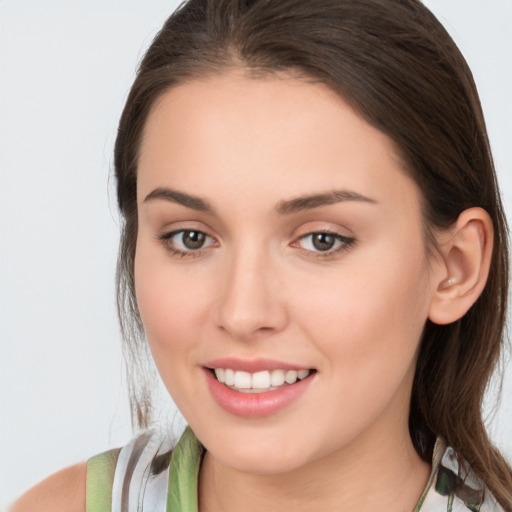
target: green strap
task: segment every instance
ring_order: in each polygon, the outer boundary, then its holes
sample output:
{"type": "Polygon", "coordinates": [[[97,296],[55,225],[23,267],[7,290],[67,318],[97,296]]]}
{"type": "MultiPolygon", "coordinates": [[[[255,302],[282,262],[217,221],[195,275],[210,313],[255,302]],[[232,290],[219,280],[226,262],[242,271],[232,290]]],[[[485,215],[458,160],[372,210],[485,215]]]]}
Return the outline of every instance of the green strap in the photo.
{"type": "MultiPolygon", "coordinates": [[[[197,512],[197,501],[198,475],[204,448],[188,426],[173,451],[169,473],[169,489],[167,501],[167,512],[197,512]]],[[[116,449],[94,456],[87,461],[86,499],[86,512],[111,512],[112,502],[112,490],[115,471],[120,449],[116,449]]]]}
{"type": "Polygon", "coordinates": [[[87,465],[86,494],[86,512],[110,512],[112,505],[112,488],[117,460],[119,455],[120,449],[114,449],[92,457],[88,460],[87,465]]]}
{"type": "Polygon", "coordinates": [[[197,494],[198,488],[198,475],[204,449],[199,441],[191,429],[187,427],[173,452],[171,462],[169,474],[169,489],[167,503],[167,512],[198,512],[197,494]]]}

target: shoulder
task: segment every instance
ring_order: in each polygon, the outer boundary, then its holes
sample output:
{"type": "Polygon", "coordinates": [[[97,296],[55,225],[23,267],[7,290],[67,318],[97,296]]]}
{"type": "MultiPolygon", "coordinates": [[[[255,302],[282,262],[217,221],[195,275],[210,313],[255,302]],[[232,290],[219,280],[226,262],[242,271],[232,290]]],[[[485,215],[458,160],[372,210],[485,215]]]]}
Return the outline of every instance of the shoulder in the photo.
{"type": "Polygon", "coordinates": [[[56,512],[85,512],[87,467],[87,462],[83,462],[64,469],[52,475],[41,482],[27,492],[22,496],[9,508],[9,512],[45,512],[49,510],[56,512]]]}

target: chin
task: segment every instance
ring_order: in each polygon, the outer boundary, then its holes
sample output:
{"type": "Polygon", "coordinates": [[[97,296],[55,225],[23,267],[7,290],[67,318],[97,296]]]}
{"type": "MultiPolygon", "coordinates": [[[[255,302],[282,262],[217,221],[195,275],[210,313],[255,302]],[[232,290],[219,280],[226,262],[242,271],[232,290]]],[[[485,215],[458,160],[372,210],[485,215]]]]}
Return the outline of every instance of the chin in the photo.
{"type": "Polygon", "coordinates": [[[264,448],[260,447],[260,449],[252,450],[234,450],[229,453],[222,453],[219,458],[212,452],[212,456],[216,458],[223,464],[238,472],[254,474],[255,475],[274,475],[287,473],[302,467],[306,461],[302,458],[300,453],[292,454],[288,454],[278,450],[273,450],[269,453],[264,452],[264,448]]]}
{"type": "Polygon", "coordinates": [[[193,429],[201,440],[211,456],[223,465],[238,472],[263,475],[273,475],[287,473],[298,469],[308,463],[308,453],[316,451],[310,439],[297,435],[293,430],[287,429],[282,431],[278,428],[254,428],[246,429],[242,428],[226,429],[223,435],[219,435],[221,428],[212,430],[210,425],[205,429],[206,435],[203,440],[200,427],[197,431],[193,429]]]}

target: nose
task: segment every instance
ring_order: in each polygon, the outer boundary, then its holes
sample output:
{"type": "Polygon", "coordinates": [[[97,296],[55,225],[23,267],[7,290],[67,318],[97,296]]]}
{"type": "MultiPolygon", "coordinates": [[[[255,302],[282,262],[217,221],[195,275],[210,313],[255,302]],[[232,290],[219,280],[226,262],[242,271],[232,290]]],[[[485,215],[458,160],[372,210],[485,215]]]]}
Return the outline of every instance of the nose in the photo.
{"type": "Polygon", "coordinates": [[[219,295],[215,310],[215,320],[218,327],[236,339],[248,341],[282,331],[288,323],[288,314],[278,270],[270,257],[262,251],[250,250],[239,252],[226,266],[226,270],[220,277],[219,295]]]}

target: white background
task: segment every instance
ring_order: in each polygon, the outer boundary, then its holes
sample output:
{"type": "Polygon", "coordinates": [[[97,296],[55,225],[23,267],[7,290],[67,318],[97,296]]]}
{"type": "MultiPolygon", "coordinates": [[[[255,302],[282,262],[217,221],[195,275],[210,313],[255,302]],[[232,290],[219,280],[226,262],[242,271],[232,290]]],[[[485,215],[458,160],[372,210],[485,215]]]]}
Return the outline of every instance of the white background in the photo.
{"type": "MultiPolygon", "coordinates": [[[[0,0],[0,479],[0,503],[8,503],[23,490],[51,472],[125,442],[131,437],[115,313],[114,278],[118,228],[114,188],[109,180],[117,122],[138,61],[154,35],[178,2],[167,0],[90,0],[83,2],[64,0],[0,0]]],[[[509,218],[512,207],[512,0],[431,0],[426,2],[443,22],[461,48],[473,70],[480,91],[509,218]]],[[[512,365],[505,380],[502,402],[490,426],[493,438],[512,460],[512,365]]],[[[488,400],[485,407],[488,412],[494,401],[488,400]]]]}

